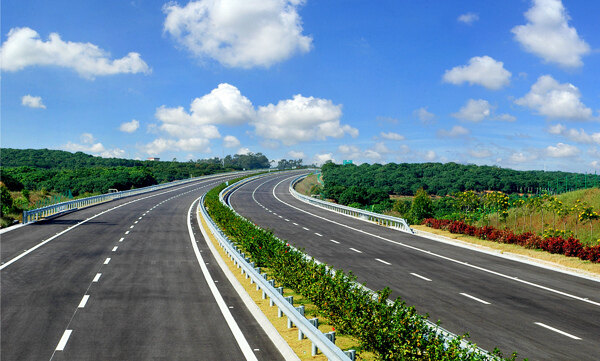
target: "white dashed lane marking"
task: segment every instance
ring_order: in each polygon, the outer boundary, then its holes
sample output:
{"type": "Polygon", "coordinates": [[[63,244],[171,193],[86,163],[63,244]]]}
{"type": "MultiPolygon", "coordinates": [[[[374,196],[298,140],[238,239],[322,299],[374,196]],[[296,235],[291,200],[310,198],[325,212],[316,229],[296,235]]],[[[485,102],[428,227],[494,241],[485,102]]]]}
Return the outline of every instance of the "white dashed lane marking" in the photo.
{"type": "Polygon", "coordinates": [[[118,246],[115,246],[112,250],[112,252],[115,252],[118,248],[118,246]]]}
{"type": "Polygon", "coordinates": [[[339,244],[341,243],[335,240],[331,239],[330,241],[337,244],[339,244]]]}
{"type": "Polygon", "coordinates": [[[358,253],[362,253],[363,252],[354,248],[348,248],[351,250],[358,253]]]}
{"type": "Polygon", "coordinates": [[[305,227],[302,227],[304,230],[309,231],[309,229],[305,227]]]}
{"type": "Polygon", "coordinates": [[[63,334],[56,348],[56,351],[63,351],[66,346],[67,343],[72,332],[72,330],[67,329],[63,334]]]}
{"type": "Polygon", "coordinates": [[[124,239],[125,238],[120,238],[119,242],[122,242],[124,239]]]}
{"type": "Polygon", "coordinates": [[[104,262],[105,265],[109,264],[109,263],[111,259],[112,258],[106,258],[106,260],[104,262]]]}
{"type": "Polygon", "coordinates": [[[577,340],[581,340],[581,338],[555,328],[539,322],[535,322],[536,325],[543,327],[550,330],[568,337],[577,340]]]}
{"type": "Polygon", "coordinates": [[[427,281],[431,282],[432,280],[430,279],[415,273],[409,273],[412,275],[416,277],[424,280],[427,281]]]}
{"type": "Polygon", "coordinates": [[[315,235],[320,236],[318,237],[322,237],[322,234],[316,233],[315,231],[315,235]]]}
{"type": "Polygon", "coordinates": [[[391,263],[385,261],[378,258],[375,258],[375,260],[382,263],[387,265],[391,265],[391,263]]]}
{"type": "Polygon", "coordinates": [[[486,301],[473,296],[465,293],[459,293],[462,295],[466,297],[474,300],[483,304],[490,305],[491,303],[486,301]]]}
{"type": "Polygon", "coordinates": [[[97,273],[94,278],[92,282],[98,282],[101,276],[101,273],[97,273]]]}
{"type": "Polygon", "coordinates": [[[89,298],[89,295],[84,295],[78,306],[78,308],[84,308],[89,298]]]}

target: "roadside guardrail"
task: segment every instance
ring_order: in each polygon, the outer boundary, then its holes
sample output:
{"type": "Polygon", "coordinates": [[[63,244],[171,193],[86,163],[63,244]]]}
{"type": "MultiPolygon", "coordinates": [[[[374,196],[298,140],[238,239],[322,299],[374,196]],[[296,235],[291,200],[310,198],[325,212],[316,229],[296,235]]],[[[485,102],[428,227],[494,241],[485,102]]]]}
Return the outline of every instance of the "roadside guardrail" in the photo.
{"type": "MultiPolygon", "coordinates": [[[[37,221],[49,217],[72,211],[89,206],[105,202],[132,196],[180,185],[199,180],[200,179],[208,179],[221,176],[226,173],[220,173],[211,175],[192,178],[140,188],[136,189],[110,193],[73,200],[31,210],[24,211],[22,224],[25,224],[37,221]]],[[[240,172],[233,172],[227,174],[235,174],[240,172]]]]}
{"type": "MultiPolygon", "coordinates": [[[[228,201],[229,195],[238,188],[247,183],[267,175],[266,174],[247,178],[238,182],[229,185],[219,193],[219,198],[221,203],[228,207],[239,216],[244,218],[232,208],[228,201]]],[[[446,345],[459,336],[428,320],[424,320],[433,334],[444,339],[446,345]]],[[[461,338],[460,343],[461,348],[481,356],[485,359],[492,360],[500,360],[501,358],[494,356],[489,352],[461,338]]],[[[397,226],[393,226],[394,223],[390,222],[389,226],[408,233],[415,234],[404,219],[389,216],[390,219],[386,216],[366,211],[362,211],[370,216],[374,215],[389,221],[400,220],[403,227],[410,229],[410,232],[397,226]]],[[[213,234],[218,234],[222,236],[232,249],[239,253],[233,242],[229,240],[208,215],[203,207],[202,207],[209,221],[213,234]]],[[[293,187],[297,182],[308,175],[302,175],[292,181],[290,187],[290,193],[295,193],[301,197],[305,197],[319,202],[330,203],[314,199],[299,194],[293,187]]],[[[355,282],[355,286],[369,291],[374,299],[378,299],[378,294],[364,285],[355,282]]],[[[323,263],[316,259],[305,254],[305,257],[310,259],[319,264],[323,263]]],[[[353,211],[361,211],[350,207],[335,205],[341,208],[349,208],[353,211]]],[[[387,303],[391,305],[393,301],[388,299],[387,303]]],[[[355,216],[349,213],[342,213],[351,216],[355,216]]],[[[318,206],[317,203],[306,202],[318,206]]],[[[334,270],[327,267],[332,273],[334,270]]],[[[378,224],[386,225],[386,223],[380,223],[378,224]]]]}
{"type": "Polygon", "coordinates": [[[308,175],[302,175],[292,181],[289,188],[290,193],[296,198],[304,202],[339,213],[388,227],[397,229],[414,235],[414,232],[405,219],[381,214],[346,206],[317,199],[298,193],[293,187],[308,175]]]}

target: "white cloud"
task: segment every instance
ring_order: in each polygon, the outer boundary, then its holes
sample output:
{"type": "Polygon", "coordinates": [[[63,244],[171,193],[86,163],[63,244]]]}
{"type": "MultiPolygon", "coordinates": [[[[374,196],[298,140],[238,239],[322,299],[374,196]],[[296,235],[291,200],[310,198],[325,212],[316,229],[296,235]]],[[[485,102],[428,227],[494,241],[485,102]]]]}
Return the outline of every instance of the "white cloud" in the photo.
{"type": "Polygon", "coordinates": [[[168,3],[162,8],[165,14],[164,31],[172,36],[182,46],[199,58],[211,58],[228,67],[250,68],[257,66],[267,67],[287,59],[296,53],[307,53],[311,48],[313,38],[303,35],[302,21],[297,11],[304,2],[303,0],[226,0],[218,1],[212,0],[190,1],[184,8],[173,2],[168,3]]]}
{"type": "Polygon", "coordinates": [[[515,104],[528,107],[536,111],[541,115],[551,118],[556,118],[588,120],[592,118],[592,110],[584,105],[580,100],[581,95],[577,87],[569,83],[560,84],[553,78],[549,75],[544,75],[539,77],[536,83],[532,85],[530,92],[523,97],[515,100],[515,104]]]}
{"type": "Polygon", "coordinates": [[[470,134],[469,130],[461,126],[455,125],[457,126],[453,126],[450,130],[446,130],[440,129],[437,133],[439,137],[453,137],[453,138],[462,136],[470,134]]]}
{"type": "Polygon", "coordinates": [[[204,138],[191,138],[175,140],[173,139],[158,138],[153,141],[143,146],[143,150],[149,155],[157,155],[167,151],[195,151],[205,153],[210,153],[210,143],[208,139],[204,138]]]}
{"type": "Polygon", "coordinates": [[[524,163],[538,159],[537,158],[537,154],[533,153],[515,152],[514,151],[509,158],[509,162],[512,163],[524,163]]]}
{"type": "Polygon", "coordinates": [[[250,153],[251,153],[250,149],[246,147],[243,147],[237,150],[236,154],[241,155],[246,155],[250,153]]]}
{"type": "Polygon", "coordinates": [[[377,162],[381,160],[382,159],[382,155],[378,152],[372,149],[368,149],[364,152],[363,156],[368,159],[372,161],[377,162]]]}
{"type": "Polygon", "coordinates": [[[30,66],[56,66],[74,69],[82,77],[92,79],[96,76],[101,76],[125,73],[150,73],[151,70],[138,53],[132,52],[120,59],[110,60],[110,54],[96,45],[89,43],[66,42],[61,39],[59,34],[51,33],[47,41],[41,40],[39,34],[31,28],[14,28],[9,31],[8,38],[3,44],[1,50],[2,69],[6,71],[18,71],[30,66]]]}
{"type": "Polygon", "coordinates": [[[22,105],[25,106],[32,108],[39,108],[46,109],[46,106],[43,104],[42,99],[40,96],[32,96],[28,94],[22,97],[22,105]]]}
{"type": "Polygon", "coordinates": [[[446,71],[443,77],[443,81],[457,85],[467,82],[471,85],[476,84],[480,85],[492,90],[497,90],[509,84],[510,82],[511,73],[503,68],[503,62],[497,61],[487,55],[482,57],[474,57],[469,60],[469,64],[464,66],[458,66],[446,71]]]}
{"type": "Polygon", "coordinates": [[[121,149],[117,148],[111,149],[106,149],[102,143],[98,142],[96,144],[96,140],[91,133],[82,133],[80,137],[80,144],[78,143],[68,142],[66,145],[62,146],[62,149],[73,152],[83,152],[102,157],[107,158],[119,158],[125,156],[125,151],[121,149]]]}
{"type": "Polygon", "coordinates": [[[594,162],[593,160],[590,164],[591,167],[597,169],[595,168],[600,168],[600,161],[596,160],[594,162]]]}
{"type": "Polygon", "coordinates": [[[436,151],[430,150],[424,154],[424,158],[428,161],[432,161],[436,159],[437,156],[435,152],[436,151]]]}
{"type": "Polygon", "coordinates": [[[300,151],[294,151],[292,150],[287,153],[290,158],[295,159],[304,159],[306,156],[304,152],[300,151]]]}
{"type": "Polygon", "coordinates": [[[457,18],[457,21],[470,25],[476,21],[480,20],[479,19],[479,15],[475,13],[469,12],[468,13],[462,14],[457,18]]]}
{"type": "Polygon", "coordinates": [[[347,155],[348,154],[358,154],[360,153],[360,149],[356,146],[352,145],[341,145],[339,146],[338,147],[338,151],[343,154],[347,155]]]}
{"type": "Polygon", "coordinates": [[[132,121],[122,123],[119,128],[120,131],[128,133],[132,133],[136,131],[139,127],[139,121],[135,119],[132,119],[132,121]]]}
{"type": "Polygon", "coordinates": [[[254,116],[254,108],[249,99],[242,95],[240,91],[234,86],[226,83],[222,83],[208,94],[200,98],[194,99],[190,108],[193,116],[198,124],[211,124],[240,125],[249,122],[254,116]]]}
{"type": "Polygon", "coordinates": [[[263,138],[280,141],[285,145],[293,145],[304,141],[315,140],[324,140],[328,137],[339,138],[349,133],[352,137],[358,136],[358,130],[347,125],[340,124],[340,118],[342,114],[341,105],[334,105],[331,100],[296,95],[291,99],[283,100],[274,105],[260,106],[257,112],[257,117],[252,124],[255,128],[255,133],[263,138]]]}
{"type": "Polygon", "coordinates": [[[490,116],[492,108],[488,101],[480,99],[476,100],[472,99],[469,99],[465,106],[461,107],[457,113],[450,114],[454,117],[458,119],[463,120],[474,122],[479,122],[486,118],[490,116]]]}
{"type": "Polygon", "coordinates": [[[372,149],[374,151],[378,153],[383,154],[391,153],[391,150],[382,142],[377,142],[372,149]]]}
{"type": "Polygon", "coordinates": [[[386,133],[382,132],[381,131],[380,136],[385,139],[397,141],[403,140],[406,138],[402,135],[397,133],[391,132],[386,133]]]}
{"type": "Polygon", "coordinates": [[[579,67],[584,65],[580,58],[590,52],[590,47],[584,40],[579,37],[575,28],[569,26],[568,21],[570,19],[561,1],[562,0],[534,0],[532,7],[524,14],[528,21],[527,25],[520,25],[513,28],[512,32],[525,51],[532,53],[543,59],[544,61],[558,64],[564,67],[579,67]]]}
{"type": "Polygon", "coordinates": [[[548,146],[546,149],[546,154],[551,157],[558,158],[572,157],[578,155],[580,151],[577,147],[567,144],[559,143],[555,146],[548,146]]]}
{"type": "Polygon", "coordinates": [[[422,107],[414,111],[413,112],[414,117],[415,116],[421,121],[425,123],[429,122],[435,119],[435,114],[432,113],[428,111],[426,107],[422,107]]]}
{"type": "Polygon", "coordinates": [[[236,137],[231,135],[228,135],[223,138],[223,143],[226,148],[232,148],[239,147],[241,143],[240,142],[236,137]]]}
{"type": "Polygon", "coordinates": [[[486,158],[492,156],[492,154],[490,150],[483,148],[479,148],[481,149],[472,149],[468,150],[468,154],[476,158],[486,158]]]}
{"type": "Polygon", "coordinates": [[[325,153],[321,154],[315,154],[313,158],[313,163],[319,166],[330,160],[333,162],[335,162],[335,160],[332,153],[325,153]]]}
{"type": "Polygon", "coordinates": [[[512,122],[516,121],[517,118],[515,116],[505,113],[504,113],[493,118],[501,121],[512,122]]]}
{"type": "Polygon", "coordinates": [[[573,141],[578,143],[593,144],[600,144],[600,132],[590,134],[586,133],[583,129],[569,129],[561,124],[555,124],[557,125],[550,126],[548,130],[550,134],[560,135],[564,136],[573,141]]]}

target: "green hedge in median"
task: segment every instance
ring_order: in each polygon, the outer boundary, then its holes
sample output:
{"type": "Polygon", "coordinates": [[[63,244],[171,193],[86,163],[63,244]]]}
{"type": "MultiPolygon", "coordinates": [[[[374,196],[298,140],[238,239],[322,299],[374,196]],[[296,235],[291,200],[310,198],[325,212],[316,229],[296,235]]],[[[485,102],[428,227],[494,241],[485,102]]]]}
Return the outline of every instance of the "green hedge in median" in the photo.
{"type": "MultiPolygon", "coordinates": [[[[218,196],[220,191],[226,187],[222,184],[208,192],[205,198],[205,205],[211,217],[228,236],[233,241],[259,266],[266,267],[270,270],[270,276],[279,283],[291,288],[309,299],[315,304],[321,314],[329,318],[337,331],[354,336],[358,339],[363,349],[374,352],[381,360],[485,360],[487,357],[460,347],[460,337],[445,343],[442,337],[432,333],[426,322],[426,316],[419,315],[413,307],[407,306],[399,297],[391,304],[387,302],[391,291],[387,288],[378,291],[375,296],[355,283],[355,277],[340,270],[331,271],[323,264],[318,264],[273,235],[270,231],[265,230],[237,215],[227,207],[220,203],[218,196]]],[[[495,359],[503,360],[499,351],[494,350],[495,359]]],[[[506,360],[516,360],[515,354],[506,360]]]]}

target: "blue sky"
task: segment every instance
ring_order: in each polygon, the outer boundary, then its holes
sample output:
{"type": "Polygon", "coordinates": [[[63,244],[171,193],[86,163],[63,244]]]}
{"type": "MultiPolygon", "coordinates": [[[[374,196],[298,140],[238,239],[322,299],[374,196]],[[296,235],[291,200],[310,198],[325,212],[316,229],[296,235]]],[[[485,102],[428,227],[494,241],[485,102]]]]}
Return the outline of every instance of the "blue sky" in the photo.
{"type": "Polygon", "coordinates": [[[495,165],[517,169],[539,169],[590,172],[600,170],[600,2],[580,0],[444,1],[398,1],[206,0],[186,2],[146,1],[22,1],[2,2],[1,142],[3,147],[64,149],[105,156],[188,160],[248,152],[262,152],[272,159],[303,158],[308,163],[351,159],[355,162],[453,162],[495,165]]]}

